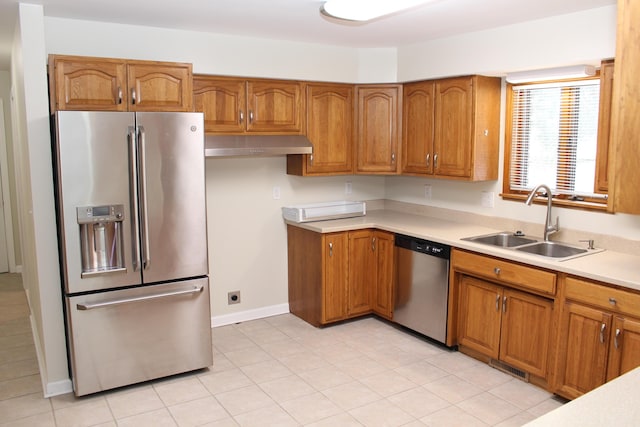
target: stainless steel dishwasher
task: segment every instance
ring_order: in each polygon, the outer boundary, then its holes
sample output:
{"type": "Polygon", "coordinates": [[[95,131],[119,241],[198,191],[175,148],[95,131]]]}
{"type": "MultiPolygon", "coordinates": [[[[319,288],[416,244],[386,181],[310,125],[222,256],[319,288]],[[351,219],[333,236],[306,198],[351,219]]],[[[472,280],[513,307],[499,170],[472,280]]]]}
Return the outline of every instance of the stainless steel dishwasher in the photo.
{"type": "Polygon", "coordinates": [[[396,234],[395,243],[397,250],[397,286],[394,306],[393,321],[442,343],[446,340],[447,311],[448,299],[448,283],[450,252],[450,246],[403,235],[396,234]]]}

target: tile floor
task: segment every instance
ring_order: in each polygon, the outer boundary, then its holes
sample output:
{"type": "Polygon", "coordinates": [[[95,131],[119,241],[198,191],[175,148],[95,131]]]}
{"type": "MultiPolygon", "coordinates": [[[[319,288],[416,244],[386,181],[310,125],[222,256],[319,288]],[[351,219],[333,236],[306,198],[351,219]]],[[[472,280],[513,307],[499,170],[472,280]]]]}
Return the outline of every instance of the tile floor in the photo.
{"type": "Polygon", "coordinates": [[[7,285],[0,279],[0,426],[58,427],[83,426],[352,426],[519,426],[561,405],[552,395],[457,352],[452,352],[373,317],[320,329],[315,328],[292,315],[282,315],[213,329],[214,351],[214,366],[208,369],[80,398],[70,394],[44,399],[42,393],[23,291],[7,285]]]}

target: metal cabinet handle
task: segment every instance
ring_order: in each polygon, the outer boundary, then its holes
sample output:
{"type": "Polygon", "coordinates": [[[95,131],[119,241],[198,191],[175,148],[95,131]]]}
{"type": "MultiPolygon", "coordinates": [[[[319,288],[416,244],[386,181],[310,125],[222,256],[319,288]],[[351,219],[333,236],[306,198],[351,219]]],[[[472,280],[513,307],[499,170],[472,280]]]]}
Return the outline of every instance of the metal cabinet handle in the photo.
{"type": "Polygon", "coordinates": [[[604,334],[606,329],[606,325],[607,324],[603,323],[601,325],[599,336],[600,343],[604,343],[604,334]]]}
{"type": "Polygon", "coordinates": [[[434,163],[434,168],[437,168],[438,158],[438,154],[434,154],[434,159],[433,157],[434,163]]]}
{"type": "Polygon", "coordinates": [[[376,239],[374,236],[372,239],[371,247],[373,252],[375,252],[376,248],[376,239]]]}
{"type": "Polygon", "coordinates": [[[496,275],[500,275],[501,271],[502,270],[498,267],[496,267],[494,268],[494,272],[496,275]]]}
{"type": "Polygon", "coordinates": [[[83,304],[77,304],[76,307],[79,310],[84,311],[93,309],[125,304],[130,303],[169,297],[183,295],[193,294],[202,292],[204,288],[203,286],[197,286],[190,289],[177,291],[167,292],[149,295],[145,295],[136,297],[126,298],[115,300],[110,300],[102,302],[83,304]]]}
{"type": "Polygon", "coordinates": [[[392,153],[391,157],[391,161],[394,162],[395,162],[396,158],[396,157],[395,153],[392,153]]]}
{"type": "Polygon", "coordinates": [[[240,110],[239,113],[239,122],[242,123],[244,122],[244,114],[243,110],[240,110]]]}
{"type": "Polygon", "coordinates": [[[312,166],[313,164],[314,158],[313,154],[310,154],[309,157],[309,161],[312,166]]]}
{"type": "Polygon", "coordinates": [[[132,88],[131,91],[131,101],[132,105],[135,105],[137,101],[136,98],[136,93],[135,89],[132,88]]]}
{"type": "Polygon", "coordinates": [[[609,301],[610,305],[615,306],[617,304],[617,300],[615,298],[611,297],[610,296],[609,301]]]}
{"type": "Polygon", "coordinates": [[[249,123],[253,123],[254,119],[254,114],[253,110],[249,110],[249,123]]]}
{"type": "Polygon", "coordinates": [[[329,244],[329,256],[332,257],[333,255],[333,244],[331,241],[329,244]]]}
{"type": "Polygon", "coordinates": [[[502,309],[503,313],[506,313],[507,302],[507,298],[505,295],[503,298],[502,305],[502,309]]]}
{"type": "Polygon", "coordinates": [[[123,96],[122,88],[120,87],[118,87],[117,98],[118,96],[117,104],[122,104],[122,94],[123,96]]]}
{"type": "Polygon", "coordinates": [[[618,349],[620,345],[619,340],[619,338],[621,334],[621,330],[618,328],[616,328],[615,336],[614,341],[614,345],[616,349],[618,349]]]}
{"type": "Polygon", "coordinates": [[[427,153],[425,159],[426,166],[428,167],[430,163],[430,153],[427,153]]]}
{"type": "Polygon", "coordinates": [[[499,311],[500,309],[500,294],[496,295],[495,306],[496,311],[499,311]]]}

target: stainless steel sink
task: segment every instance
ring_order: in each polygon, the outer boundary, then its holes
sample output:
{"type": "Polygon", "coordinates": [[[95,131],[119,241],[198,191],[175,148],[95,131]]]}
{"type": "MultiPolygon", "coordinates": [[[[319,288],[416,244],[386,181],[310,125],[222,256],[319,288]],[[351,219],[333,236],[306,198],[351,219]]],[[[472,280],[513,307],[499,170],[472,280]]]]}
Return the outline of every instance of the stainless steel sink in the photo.
{"type": "Polygon", "coordinates": [[[588,249],[579,248],[549,241],[543,241],[534,244],[517,247],[515,250],[532,254],[540,255],[553,258],[565,258],[587,253],[588,249]]]}
{"type": "Polygon", "coordinates": [[[537,240],[516,235],[510,232],[501,232],[492,234],[472,237],[461,239],[479,243],[508,248],[520,246],[537,242],[537,240]]]}

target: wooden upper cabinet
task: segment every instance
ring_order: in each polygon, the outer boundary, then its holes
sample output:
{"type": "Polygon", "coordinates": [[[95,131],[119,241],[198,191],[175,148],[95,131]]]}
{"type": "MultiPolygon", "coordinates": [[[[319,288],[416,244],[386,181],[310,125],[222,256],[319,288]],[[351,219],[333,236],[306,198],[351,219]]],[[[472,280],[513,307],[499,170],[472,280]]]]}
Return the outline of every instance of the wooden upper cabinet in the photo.
{"type": "Polygon", "coordinates": [[[147,62],[127,61],[127,70],[129,94],[129,111],[192,111],[193,107],[192,102],[192,69],[191,64],[170,64],[147,62]]]}
{"type": "Polygon", "coordinates": [[[51,110],[134,111],[192,111],[192,64],[145,61],[134,61],[120,59],[51,55],[49,61],[51,110]]]}
{"type": "Polygon", "coordinates": [[[608,189],[608,159],[609,143],[611,127],[611,109],[613,86],[614,64],[614,60],[606,60],[602,62],[600,72],[600,91],[599,108],[598,131],[597,156],[595,178],[595,187],[594,191],[597,193],[607,193],[608,189]]]}
{"type": "Polygon", "coordinates": [[[116,111],[127,111],[128,101],[126,82],[126,67],[123,61],[99,58],[72,57],[51,55],[49,59],[49,71],[51,111],[62,110],[93,110],[116,111]]]}
{"type": "Polygon", "coordinates": [[[301,134],[303,130],[304,116],[303,117],[304,95],[301,82],[261,79],[247,79],[200,75],[195,75],[194,80],[194,110],[204,112],[205,119],[205,129],[206,133],[233,134],[249,132],[266,134],[275,133],[301,134]]]}
{"type": "Polygon", "coordinates": [[[640,33],[637,28],[637,24],[640,20],[640,2],[633,0],[618,0],[617,13],[617,28],[614,83],[613,87],[608,179],[608,210],[614,212],[640,214],[640,193],[637,189],[640,185],[640,170],[637,166],[640,162],[639,136],[640,132],[640,80],[637,75],[640,64],[640,33]]]}
{"type": "Polygon", "coordinates": [[[402,85],[365,85],[357,87],[357,128],[356,149],[357,163],[356,172],[364,174],[396,174],[398,170],[400,140],[402,85]]]}
{"type": "Polygon", "coordinates": [[[438,177],[477,181],[498,179],[500,104],[501,83],[499,78],[479,76],[467,76],[406,84],[404,89],[403,114],[403,174],[438,177]]]}
{"type": "Polygon", "coordinates": [[[403,90],[403,126],[402,157],[402,173],[424,175],[433,173],[432,163],[434,134],[434,108],[435,82],[431,81],[405,84],[403,90]]]}
{"type": "Polygon", "coordinates": [[[315,83],[306,85],[306,135],[313,145],[313,155],[287,155],[287,173],[304,176],[348,174],[353,173],[354,109],[354,86],[349,84],[326,84],[315,83]]]}

